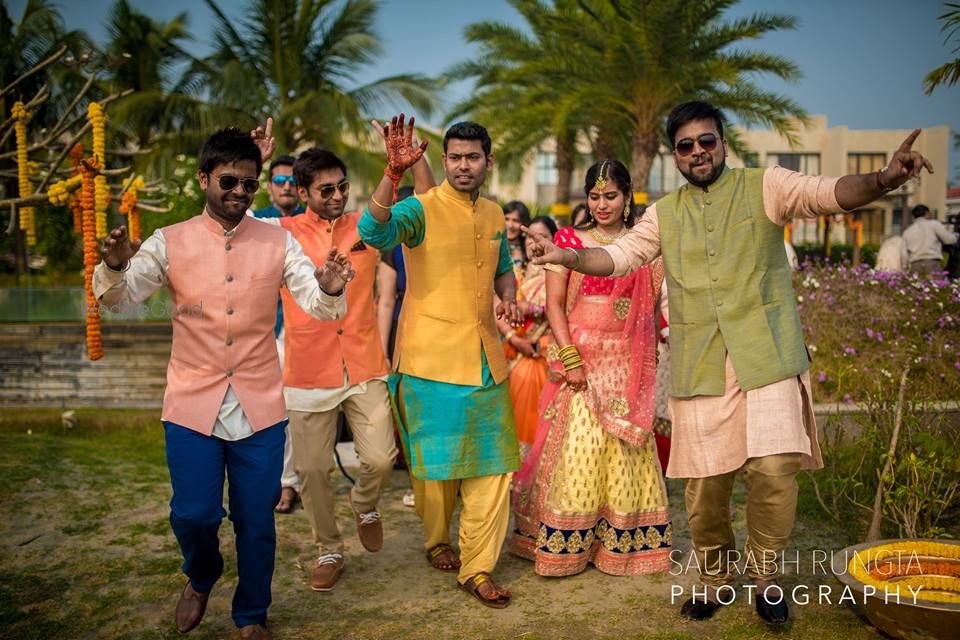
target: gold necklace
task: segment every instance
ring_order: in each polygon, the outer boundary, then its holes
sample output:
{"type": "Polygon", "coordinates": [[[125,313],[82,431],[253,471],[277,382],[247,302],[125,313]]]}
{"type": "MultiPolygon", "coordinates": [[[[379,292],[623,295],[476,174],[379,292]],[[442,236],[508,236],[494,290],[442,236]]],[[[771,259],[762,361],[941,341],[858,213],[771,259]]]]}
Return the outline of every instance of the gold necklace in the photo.
{"type": "Polygon", "coordinates": [[[608,245],[612,243],[616,240],[626,235],[628,231],[627,227],[622,227],[620,231],[614,236],[609,236],[599,232],[596,227],[595,227],[588,230],[593,239],[602,245],[608,245]]]}

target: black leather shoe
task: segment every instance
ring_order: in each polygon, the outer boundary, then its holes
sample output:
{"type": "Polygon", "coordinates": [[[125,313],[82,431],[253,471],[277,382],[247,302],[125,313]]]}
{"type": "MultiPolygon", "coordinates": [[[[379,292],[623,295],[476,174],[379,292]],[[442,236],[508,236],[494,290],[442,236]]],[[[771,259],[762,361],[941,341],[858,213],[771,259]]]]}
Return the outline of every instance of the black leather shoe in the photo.
{"type": "Polygon", "coordinates": [[[706,600],[699,597],[695,599],[691,597],[683,603],[680,611],[683,616],[693,620],[705,620],[711,618],[718,609],[723,605],[717,602],[706,600]]]}
{"type": "Polygon", "coordinates": [[[779,602],[773,603],[767,599],[765,590],[758,593],[755,604],[757,613],[761,619],[769,625],[777,626],[785,624],[789,618],[789,608],[787,603],[785,594],[782,589],[778,589],[779,593],[779,602]]]}

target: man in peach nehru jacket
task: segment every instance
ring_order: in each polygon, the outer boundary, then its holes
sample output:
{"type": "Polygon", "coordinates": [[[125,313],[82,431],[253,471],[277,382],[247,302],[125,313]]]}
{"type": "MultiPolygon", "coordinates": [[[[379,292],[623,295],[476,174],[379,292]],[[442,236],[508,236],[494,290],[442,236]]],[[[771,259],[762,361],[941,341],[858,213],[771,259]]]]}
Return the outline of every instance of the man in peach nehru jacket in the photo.
{"type": "Polygon", "coordinates": [[[231,614],[242,638],[272,638],[266,627],[276,544],[273,509],[279,497],[286,417],[278,356],[273,333],[278,292],[283,285],[300,308],[318,320],[336,319],[347,312],[343,287],[354,276],[347,256],[331,250],[318,270],[288,231],[245,215],[259,184],[262,159],[272,152],[271,122],[251,135],[232,127],[213,133],[200,150],[197,179],[207,198],[204,212],[186,221],[160,229],[142,243],[131,242],[123,225],[113,230],[103,244],[103,260],[94,273],[94,292],[105,305],[139,304],[162,286],[167,286],[175,309],[190,310],[173,313],[173,339],[162,412],[172,489],[170,522],[184,557],[183,569],[188,579],[176,608],[176,627],[183,634],[200,624],[211,589],[224,571],[219,549],[218,530],[225,511],[223,505],[224,475],[229,481],[229,506],[236,536],[238,580],[231,614]]]}
{"type": "Polygon", "coordinates": [[[724,601],[729,602],[733,577],[728,560],[737,558],[728,505],[735,476],[743,473],[747,488],[746,569],[757,588],[746,590],[763,622],[781,626],[790,616],[783,590],[777,585],[778,558],[785,548],[793,526],[797,495],[796,475],[800,469],[822,467],[810,396],[809,365],[783,241],[783,226],[792,220],[851,210],[869,203],[933,166],[911,147],[921,130],[912,131],[880,172],[834,178],[807,176],[782,168],[732,169],[726,167],[727,146],[723,136],[724,114],[706,102],[692,101],[673,108],[665,126],[676,164],[688,183],[657,202],[625,236],[604,249],[559,249],[547,238],[537,236],[536,263],[556,263],[587,274],[620,276],[662,254],[666,273],[671,321],[672,374],[669,407],[673,423],[671,454],[667,476],[686,478],[685,501],[701,584],[681,607],[682,615],[697,620],[710,618],[724,601]]]}
{"type": "MultiPolygon", "coordinates": [[[[335,489],[331,480],[340,411],[345,412],[361,467],[347,499],[354,515],[359,541],[368,552],[379,552],[383,543],[382,521],[377,506],[397,455],[393,432],[393,419],[387,383],[388,366],[382,350],[374,299],[374,282],[380,252],[362,242],[357,229],[359,212],[345,212],[351,189],[344,161],[326,149],[313,148],[305,150],[292,166],[299,196],[308,206],[304,215],[282,218],[276,221],[300,242],[307,257],[319,260],[335,247],[348,254],[357,275],[347,292],[349,312],[337,320],[318,320],[293,307],[288,289],[282,289],[285,328],[284,393],[290,417],[289,429],[293,446],[293,466],[301,482],[301,496],[319,554],[308,585],[315,591],[332,591],[344,570],[344,542],[336,520],[334,505],[335,489]]],[[[419,172],[427,171],[424,161],[419,172]]]]}

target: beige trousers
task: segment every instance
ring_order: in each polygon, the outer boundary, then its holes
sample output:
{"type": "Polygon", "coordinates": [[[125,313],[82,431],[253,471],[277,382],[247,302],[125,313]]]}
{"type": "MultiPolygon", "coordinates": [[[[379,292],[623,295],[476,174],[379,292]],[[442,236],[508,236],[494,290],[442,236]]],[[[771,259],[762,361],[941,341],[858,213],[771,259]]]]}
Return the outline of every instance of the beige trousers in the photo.
{"type": "Polygon", "coordinates": [[[440,544],[450,544],[450,526],[459,489],[463,504],[460,516],[459,531],[460,559],[462,564],[457,579],[462,584],[479,573],[491,574],[495,567],[503,545],[509,522],[509,505],[511,474],[502,474],[454,480],[437,481],[412,479],[416,510],[423,522],[426,540],[424,549],[429,550],[440,544]]]}
{"type": "Polygon", "coordinates": [[[740,469],[722,475],[688,479],[686,483],[685,500],[692,540],[703,584],[716,587],[734,582],[730,564],[743,559],[747,574],[753,578],[773,579],[778,574],[780,566],[777,560],[786,547],[794,522],[798,490],[796,477],[801,465],[801,453],[787,453],[748,459],[740,469]],[[730,499],[735,478],[742,471],[747,487],[747,537],[743,556],[738,555],[730,517],[730,499]]]}
{"type": "Polygon", "coordinates": [[[295,469],[300,479],[300,493],[320,554],[343,553],[343,540],[336,522],[331,474],[335,468],[334,452],[337,422],[340,409],[344,411],[354,436],[354,443],[361,465],[351,496],[354,507],[361,513],[375,511],[384,482],[389,478],[397,452],[393,435],[393,421],[386,382],[379,380],[370,380],[366,392],[350,396],[336,409],[318,413],[289,411],[289,430],[292,440],[295,469]]]}

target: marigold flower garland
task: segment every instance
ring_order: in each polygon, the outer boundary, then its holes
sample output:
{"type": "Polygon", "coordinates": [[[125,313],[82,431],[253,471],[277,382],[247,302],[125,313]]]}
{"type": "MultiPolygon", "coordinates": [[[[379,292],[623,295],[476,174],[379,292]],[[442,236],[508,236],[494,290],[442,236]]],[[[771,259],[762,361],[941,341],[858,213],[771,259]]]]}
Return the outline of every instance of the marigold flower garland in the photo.
{"type": "MultiPolygon", "coordinates": [[[[75,192],[69,202],[73,216],[74,230],[77,235],[82,237],[83,232],[82,215],[83,210],[79,192],[75,192]]],[[[74,167],[76,176],[80,176],[82,182],[82,172],[81,162],[83,157],[84,149],[82,143],[76,143],[70,151],[70,156],[74,167]]]]}
{"type": "MultiPolygon", "coordinates": [[[[92,152],[94,160],[98,162],[101,168],[105,167],[105,126],[106,118],[101,105],[96,102],[91,102],[88,106],[88,119],[91,125],[92,135],[92,152]]],[[[95,208],[96,238],[101,239],[107,236],[107,211],[110,201],[110,193],[106,176],[99,174],[94,178],[95,192],[94,204],[95,208]]]]}
{"type": "MultiPolygon", "coordinates": [[[[33,194],[32,186],[29,179],[30,169],[27,157],[27,141],[26,124],[29,120],[31,115],[22,102],[18,101],[13,105],[11,114],[15,121],[14,126],[15,134],[19,195],[22,198],[33,194]]],[[[33,247],[36,243],[36,234],[35,211],[34,207],[24,207],[19,210],[19,228],[26,232],[27,245],[33,247]]]]}
{"type": "Polygon", "coordinates": [[[923,559],[928,557],[960,561],[960,545],[923,541],[901,541],[869,548],[854,555],[848,562],[849,574],[864,584],[873,586],[879,592],[892,593],[899,590],[902,598],[916,593],[918,599],[937,602],[960,603],[960,562],[940,562],[923,559]],[[891,560],[881,565],[884,560],[891,560]]]}
{"type": "Polygon", "coordinates": [[[87,352],[91,361],[100,359],[103,355],[103,349],[99,306],[93,291],[93,276],[94,270],[100,259],[97,248],[95,202],[95,176],[100,166],[95,161],[90,161],[81,169],[82,183],[80,197],[82,212],[82,229],[86,301],[85,310],[87,352]]]}
{"type": "Polygon", "coordinates": [[[131,241],[140,241],[141,230],[140,225],[140,216],[138,206],[138,190],[145,186],[143,178],[139,176],[131,178],[132,182],[122,196],[119,210],[121,214],[127,215],[128,219],[128,230],[131,241]]]}

